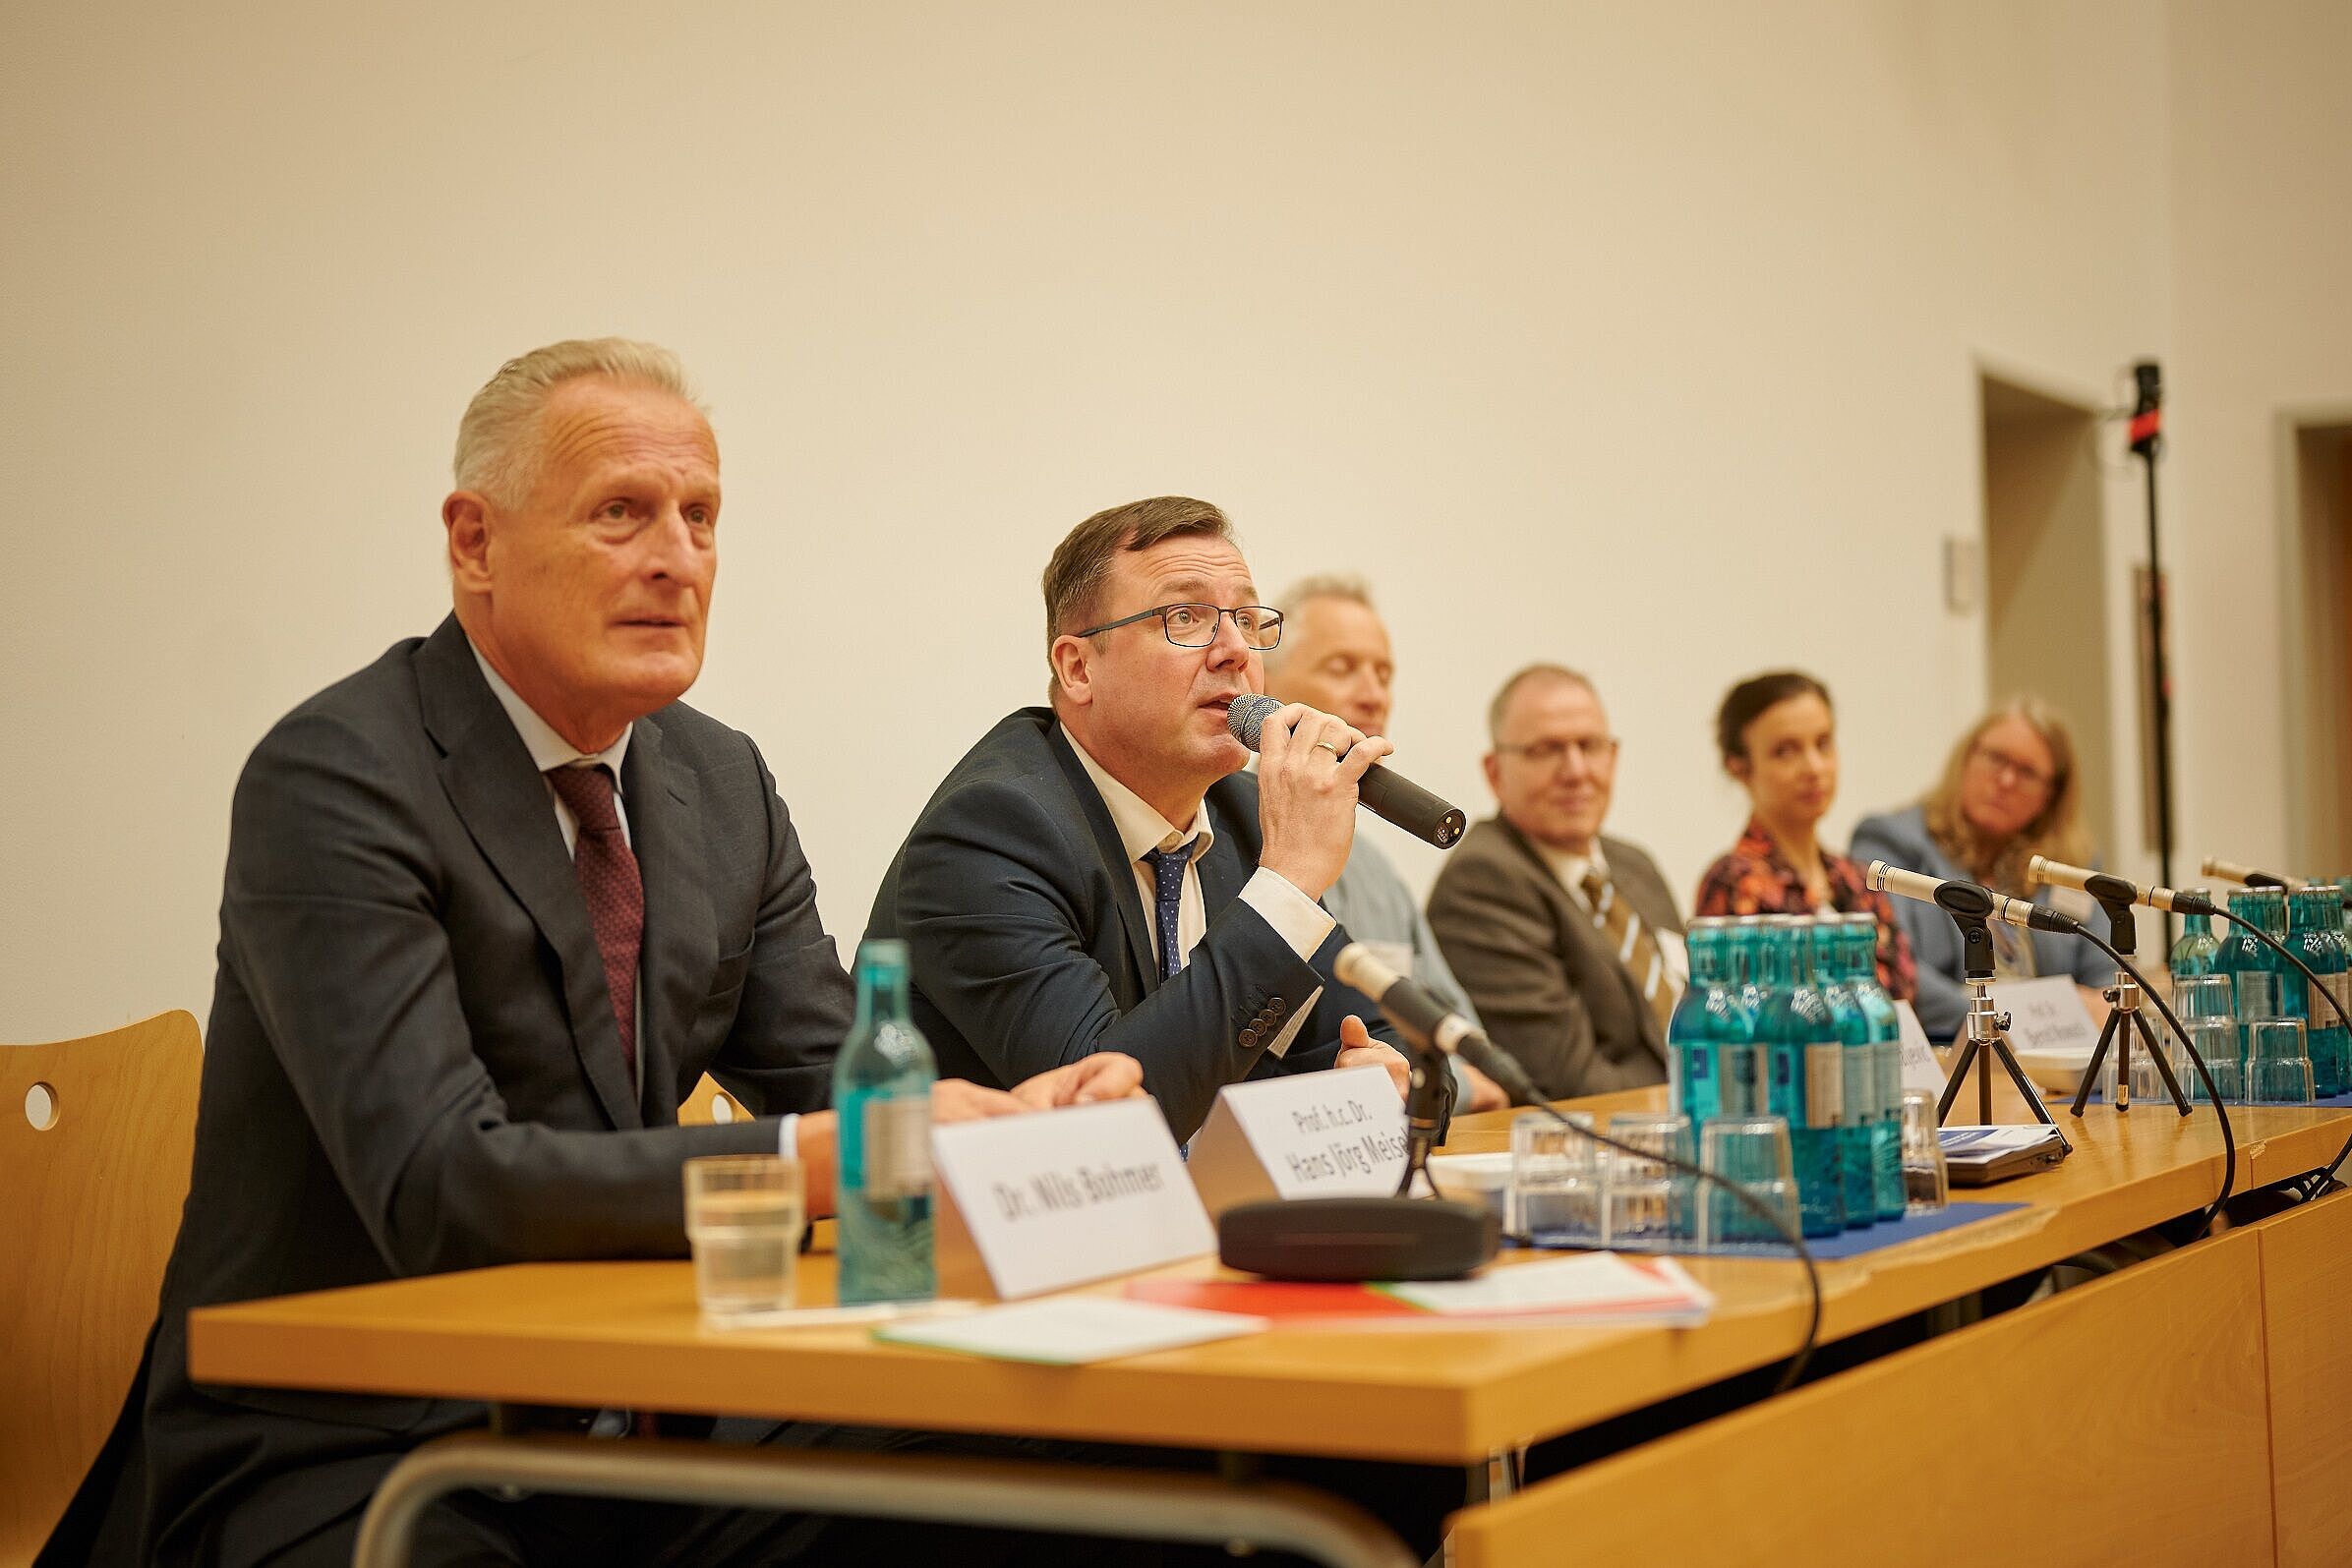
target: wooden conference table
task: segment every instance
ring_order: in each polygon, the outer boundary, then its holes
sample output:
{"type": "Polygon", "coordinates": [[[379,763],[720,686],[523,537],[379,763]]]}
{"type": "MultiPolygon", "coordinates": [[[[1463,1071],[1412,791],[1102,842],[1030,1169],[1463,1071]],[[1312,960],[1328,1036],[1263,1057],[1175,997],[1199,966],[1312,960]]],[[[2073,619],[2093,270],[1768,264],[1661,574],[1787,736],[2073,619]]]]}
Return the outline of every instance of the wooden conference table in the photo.
{"type": "MultiPolygon", "coordinates": [[[[2352,1192],[2205,1241],[1463,1510],[1451,1522],[1451,1560],[1465,1566],[1629,1554],[1681,1563],[1910,1561],[2028,1539],[2037,1563],[2102,1563],[2122,1547],[2146,1563],[2352,1561],[2352,1535],[2334,1481],[2351,1450],[2352,1356],[2332,1327],[2352,1275],[2352,1192]]],[[[1376,1333],[1301,1327],[1074,1369],[983,1361],[877,1343],[860,1327],[704,1331],[686,1262],[527,1264],[222,1307],[192,1314],[190,1366],[206,1382],[539,1404],[680,1411],[1237,1451],[1387,1459],[1464,1466],[1777,1363],[1796,1347],[1807,1307],[1793,1261],[1699,1257],[1688,1266],[1720,1299],[1703,1328],[1501,1328],[1376,1333]]],[[[734,1450],[698,1443],[463,1434],[417,1450],[380,1492],[358,1561],[401,1561],[400,1526],[435,1495],[494,1482],[787,1508],[820,1507],[1205,1539],[1252,1539],[1338,1565],[1403,1565],[1403,1546],[1348,1505],[1295,1488],[1215,1479],[1004,1463],[734,1450]]],[[[2214,1118],[2145,1105],[2061,1119],[2078,1151],[2057,1170],[1983,1193],[2025,1208],[1822,1268],[1824,1344],[1919,1313],[2202,1207],[2217,1190],[2221,1145],[2214,1118]]],[[[2244,1107],[2235,1111],[2241,1191],[2324,1166],[2352,1133],[2352,1110],[2244,1107]]],[[[1457,1121],[1451,1152],[1504,1147],[1508,1113],[1457,1121]]],[[[832,1258],[804,1259],[803,1300],[831,1300],[832,1258]]],[[[1661,1090],[1575,1103],[1600,1111],[1659,1103],[1661,1090]]],[[[1207,1258],[1163,1271],[1205,1278],[1222,1272],[1207,1258]]]]}

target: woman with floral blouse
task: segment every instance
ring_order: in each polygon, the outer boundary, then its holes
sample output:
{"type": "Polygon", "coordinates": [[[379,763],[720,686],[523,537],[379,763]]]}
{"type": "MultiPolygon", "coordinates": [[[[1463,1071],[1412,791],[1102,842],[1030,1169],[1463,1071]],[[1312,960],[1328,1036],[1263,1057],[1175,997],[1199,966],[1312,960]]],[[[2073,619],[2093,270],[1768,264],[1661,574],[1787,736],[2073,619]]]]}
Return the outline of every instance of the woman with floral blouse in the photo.
{"type": "Polygon", "coordinates": [[[1868,889],[1861,866],[1820,844],[1817,829],[1835,797],[1838,768],[1834,715],[1828,690],[1818,681],[1798,671],[1776,671],[1743,681],[1727,694],[1717,716],[1717,740],[1724,770],[1747,790],[1752,815],[1735,848],[1711,866],[1699,885],[1693,915],[1800,914],[1835,911],[1870,913],[1878,922],[1877,971],[1880,982],[1892,998],[1908,1001],[1915,991],[1915,967],[1910,946],[1886,896],[1868,889]]]}

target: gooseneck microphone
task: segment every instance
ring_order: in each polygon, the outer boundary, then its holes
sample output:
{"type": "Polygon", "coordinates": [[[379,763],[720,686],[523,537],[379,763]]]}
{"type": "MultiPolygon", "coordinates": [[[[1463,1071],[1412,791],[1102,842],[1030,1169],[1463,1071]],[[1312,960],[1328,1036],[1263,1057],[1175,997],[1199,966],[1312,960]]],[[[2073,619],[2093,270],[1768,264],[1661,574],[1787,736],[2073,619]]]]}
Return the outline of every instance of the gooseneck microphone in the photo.
{"type": "Polygon", "coordinates": [[[1374,1001],[1393,1025],[1416,1045],[1432,1048],[1449,1056],[1459,1054],[1465,1045],[1476,1042],[1489,1048],[1474,1054],[1472,1063],[1496,1081],[1516,1104],[1540,1103],[1544,1099],[1515,1060],[1489,1042],[1481,1030],[1450,1009],[1423,985],[1397,973],[1360,943],[1351,943],[1340,950],[1333,962],[1336,978],[1374,1001]]]}
{"type": "Polygon", "coordinates": [[[2224,914],[2205,894],[2153,885],[2138,885],[2126,879],[2035,855],[2028,862],[2027,879],[2029,884],[2058,886],[2082,891],[2102,902],[2134,903],[2168,912],[2211,915],[2224,914]]]}
{"type": "MultiPolygon", "coordinates": [[[[1393,825],[1443,849],[1459,840],[1467,824],[1464,812],[1377,762],[1368,769],[1357,784],[1360,803],[1393,825]]],[[[1284,705],[1270,697],[1247,692],[1234,698],[1228,710],[1228,726],[1237,739],[1252,752],[1260,752],[1263,724],[1284,705]]]]}
{"type": "Polygon", "coordinates": [[[2009,924],[2061,933],[2080,934],[2080,924],[2063,913],[2024,900],[1997,894],[1971,882],[1933,878],[1874,860],[1867,868],[1866,883],[1870,889],[1936,905],[1956,914],[1998,920],[2009,924]]]}

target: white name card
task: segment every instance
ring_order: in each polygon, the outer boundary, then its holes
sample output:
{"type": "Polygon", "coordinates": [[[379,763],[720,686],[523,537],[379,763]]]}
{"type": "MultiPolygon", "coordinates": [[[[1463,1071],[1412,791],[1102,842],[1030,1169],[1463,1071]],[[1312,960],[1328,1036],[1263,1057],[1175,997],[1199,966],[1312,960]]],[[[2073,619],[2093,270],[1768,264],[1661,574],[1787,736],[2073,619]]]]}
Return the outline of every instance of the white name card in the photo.
{"type": "Polygon", "coordinates": [[[1366,1068],[1311,1073],[1227,1085],[1191,1147],[1190,1173],[1209,1213],[1219,1215],[1237,1204],[1264,1199],[1393,1193],[1406,1166],[1407,1144],[1403,1102],[1384,1068],[1366,1068]]]}
{"type": "Polygon", "coordinates": [[[2013,1050],[2023,1053],[2088,1056],[2095,1048],[2099,1031],[2084,1005],[2074,979],[2067,974],[1996,983],[1992,992],[1997,1008],[2010,1016],[2009,1035],[2013,1050]]]}
{"type": "Polygon", "coordinates": [[[1895,1005],[1899,1019],[1903,1090],[1922,1091],[1939,1098],[1946,1083],[1946,1074],[1935,1058],[1928,1038],[1911,1003],[1899,1000],[1895,1005]]]}
{"type": "Polygon", "coordinates": [[[941,1296],[1019,1299],[1198,1256],[1214,1250],[1215,1236],[1156,1102],[1133,1099],[938,1126],[931,1133],[939,1198],[934,1237],[941,1296]]]}

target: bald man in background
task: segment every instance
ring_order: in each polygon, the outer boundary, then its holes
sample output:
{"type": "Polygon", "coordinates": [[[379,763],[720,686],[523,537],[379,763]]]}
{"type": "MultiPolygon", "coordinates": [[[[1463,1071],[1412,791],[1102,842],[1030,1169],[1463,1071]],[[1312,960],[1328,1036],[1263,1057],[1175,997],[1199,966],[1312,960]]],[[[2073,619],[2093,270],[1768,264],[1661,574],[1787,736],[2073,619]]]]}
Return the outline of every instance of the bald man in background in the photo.
{"type": "MultiPolygon", "coordinates": [[[[1286,627],[1282,643],[1263,657],[1267,693],[1283,703],[1298,703],[1335,715],[1367,734],[1385,735],[1389,721],[1394,662],[1386,628],[1362,579],[1332,574],[1303,579],[1276,599],[1286,627]]],[[[1409,975],[1473,1024],[1480,1022],[1472,1003],[1448,966],[1409,886],[1364,831],[1357,832],[1345,867],[1321,901],[1341,926],[1397,973],[1409,975]]],[[[1473,1064],[1454,1057],[1459,1104],[1466,1111],[1498,1110],[1508,1103],[1503,1091],[1473,1064]]],[[[1474,1058],[1481,1049],[1474,1041],[1468,1048],[1474,1058]]]]}

